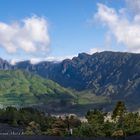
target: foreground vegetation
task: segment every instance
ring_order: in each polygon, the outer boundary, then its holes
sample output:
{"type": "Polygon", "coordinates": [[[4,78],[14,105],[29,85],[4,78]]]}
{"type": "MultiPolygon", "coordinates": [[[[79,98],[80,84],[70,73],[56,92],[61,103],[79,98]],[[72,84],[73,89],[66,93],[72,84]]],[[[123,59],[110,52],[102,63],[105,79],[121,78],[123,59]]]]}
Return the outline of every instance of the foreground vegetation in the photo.
{"type": "Polygon", "coordinates": [[[95,109],[93,110],[88,111],[86,115],[85,116],[87,120],[87,122],[81,122],[79,118],[73,115],[69,116],[57,117],[49,115],[32,108],[22,108],[18,110],[16,108],[12,107],[8,107],[5,109],[1,109],[0,112],[0,123],[7,123],[12,126],[16,127],[20,127],[24,128],[24,134],[29,135],[40,135],[61,136],[69,136],[69,135],[81,137],[123,137],[131,135],[139,134],[140,132],[140,117],[139,113],[135,113],[129,112],[127,111],[124,103],[120,101],[116,105],[116,106],[112,112],[112,113],[109,119],[109,113],[106,113],[100,110],[95,109]]]}

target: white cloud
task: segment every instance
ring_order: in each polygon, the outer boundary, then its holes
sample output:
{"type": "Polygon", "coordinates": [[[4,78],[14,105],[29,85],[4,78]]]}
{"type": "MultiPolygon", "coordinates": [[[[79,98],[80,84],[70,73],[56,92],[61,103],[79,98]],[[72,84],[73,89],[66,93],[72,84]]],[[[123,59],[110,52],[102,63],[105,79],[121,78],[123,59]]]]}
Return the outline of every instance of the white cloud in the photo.
{"type": "Polygon", "coordinates": [[[23,20],[19,22],[17,21],[11,24],[3,23],[5,22],[0,22],[0,47],[3,47],[9,53],[19,53],[17,52],[22,51],[25,53],[31,53],[33,54],[40,53],[38,54],[42,53],[42,54],[47,51],[49,47],[50,41],[48,30],[48,23],[46,19],[42,17],[32,16],[33,17],[23,19],[23,20]]]}
{"type": "Polygon", "coordinates": [[[88,53],[91,54],[95,54],[93,53],[105,51],[104,49],[100,48],[91,48],[88,53]]]}
{"type": "Polygon", "coordinates": [[[14,65],[18,62],[24,61],[21,59],[12,59],[8,62],[12,65],[14,65]]]}
{"type": "MultiPolygon", "coordinates": [[[[50,56],[42,58],[40,57],[36,57],[32,58],[29,60],[31,64],[36,64],[42,61],[50,61],[59,62],[64,60],[65,59],[71,59],[77,55],[71,55],[69,56],[57,56],[59,57],[50,56]]],[[[15,58],[10,60],[10,64],[14,65],[18,62],[25,61],[27,60],[21,59],[17,59],[19,58],[15,59],[15,58]]]]}
{"type": "Polygon", "coordinates": [[[31,58],[30,60],[31,64],[36,64],[42,61],[50,61],[59,62],[64,60],[65,59],[71,59],[76,55],[73,55],[69,56],[57,56],[59,57],[50,56],[43,58],[31,58]]]}
{"type": "MultiPolygon", "coordinates": [[[[140,52],[140,16],[139,14],[135,12],[135,14],[132,19],[131,21],[127,18],[126,17],[128,16],[122,16],[121,12],[117,12],[114,8],[110,8],[107,6],[103,4],[98,4],[98,11],[95,15],[96,20],[97,19],[103,23],[103,25],[107,26],[109,30],[116,39],[117,42],[123,44],[127,47],[127,51],[134,52],[140,52]]],[[[132,0],[126,0],[127,2],[127,3],[131,1],[132,0]]],[[[135,2],[138,0],[134,0],[135,2]]],[[[121,11],[121,9],[118,10],[121,11]]],[[[140,7],[140,4],[139,5],[140,7]]]]}

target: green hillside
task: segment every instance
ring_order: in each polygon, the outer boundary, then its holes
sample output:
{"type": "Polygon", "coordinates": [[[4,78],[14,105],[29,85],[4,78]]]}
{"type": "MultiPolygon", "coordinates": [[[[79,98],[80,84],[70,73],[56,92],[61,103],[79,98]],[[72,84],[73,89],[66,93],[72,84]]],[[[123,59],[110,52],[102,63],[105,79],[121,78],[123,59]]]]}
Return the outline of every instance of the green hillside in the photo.
{"type": "Polygon", "coordinates": [[[26,72],[19,70],[11,70],[13,71],[7,70],[1,70],[0,73],[0,105],[13,105],[18,106],[31,105],[45,103],[46,105],[48,101],[49,103],[53,98],[53,101],[61,100],[63,99],[67,100],[72,101],[74,98],[73,94],[68,90],[62,87],[56,83],[50,80],[47,80],[37,75],[34,75],[28,72],[26,72]]]}

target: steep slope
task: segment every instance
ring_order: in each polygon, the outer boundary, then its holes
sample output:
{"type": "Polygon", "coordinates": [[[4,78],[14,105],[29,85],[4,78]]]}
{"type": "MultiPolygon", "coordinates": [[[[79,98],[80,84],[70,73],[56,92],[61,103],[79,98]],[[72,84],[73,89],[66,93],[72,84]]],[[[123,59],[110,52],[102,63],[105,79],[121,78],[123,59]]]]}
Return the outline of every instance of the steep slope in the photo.
{"type": "Polygon", "coordinates": [[[30,105],[38,104],[36,105],[42,104],[46,104],[52,100],[55,102],[57,100],[59,101],[64,99],[70,101],[71,101],[75,98],[74,97],[70,91],[62,87],[56,83],[50,80],[44,79],[42,77],[35,75],[32,74],[28,72],[24,72],[20,70],[1,70],[0,73],[0,104],[3,105],[15,105],[19,106],[30,105]]]}
{"type": "Polygon", "coordinates": [[[0,70],[8,70],[12,69],[12,66],[7,62],[9,61],[3,60],[1,57],[0,60],[0,70]]]}
{"type": "Polygon", "coordinates": [[[59,63],[45,62],[40,62],[39,64],[33,65],[29,63],[25,62],[18,63],[15,67],[16,68],[27,69],[25,70],[31,71],[40,75],[41,76],[46,77],[60,84],[61,86],[68,87],[81,91],[85,90],[89,90],[97,95],[100,95],[110,97],[110,98],[115,100],[122,99],[128,100],[132,102],[139,102],[140,92],[139,94],[140,88],[140,54],[127,53],[115,52],[102,52],[100,53],[96,53],[92,55],[91,55],[84,53],[79,54],[78,57],[75,57],[71,60],[68,59],[63,61],[59,63]]]}
{"type": "Polygon", "coordinates": [[[140,54],[127,53],[115,52],[109,52],[105,51],[107,52],[96,53],[92,55],[86,54],[87,53],[82,53],[72,59],[67,59],[63,61],[58,63],[50,62],[41,62],[37,64],[32,64],[28,61],[20,62],[13,66],[12,66],[7,62],[1,59],[0,60],[0,69],[3,70],[9,69],[15,70],[20,69],[37,74],[44,78],[50,79],[56,82],[62,86],[66,88],[70,88],[79,91],[78,96],[78,103],[95,103],[96,99],[104,102],[107,98],[111,103],[117,100],[125,100],[129,104],[140,107],[139,98],[140,100],[140,92],[139,94],[140,88],[140,54]]]}

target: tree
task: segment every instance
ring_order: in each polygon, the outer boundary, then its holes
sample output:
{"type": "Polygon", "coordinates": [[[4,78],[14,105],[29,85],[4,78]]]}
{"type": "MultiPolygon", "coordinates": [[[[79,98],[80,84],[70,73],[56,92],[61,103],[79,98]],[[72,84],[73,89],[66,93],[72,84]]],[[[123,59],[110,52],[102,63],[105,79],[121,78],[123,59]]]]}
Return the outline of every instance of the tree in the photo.
{"type": "Polygon", "coordinates": [[[93,135],[93,130],[92,126],[88,123],[82,123],[78,128],[74,129],[74,135],[80,137],[92,137],[93,135]]]}
{"type": "Polygon", "coordinates": [[[126,113],[126,108],[124,102],[120,101],[118,101],[113,111],[112,118],[113,119],[117,122],[118,122],[121,127],[122,127],[122,122],[123,124],[124,117],[126,113]]]}
{"type": "Polygon", "coordinates": [[[61,117],[57,119],[56,119],[52,125],[50,129],[48,129],[48,134],[50,135],[57,136],[61,136],[65,135],[66,129],[67,128],[66,124],[65,124],[63,119],[61,117]]]}
{"type": "Polygon", "coordinates": [[[134,113],[130,112],[126,115],[125,114],[124,123],[124,129],[127,135],[137,134],[140,133],[140,117],[138,112],[134,113]]]}
{"type": "Polygon", "coordinates": [[[113,111],[112,118],[115,119],[119,117],[123,117],[124,116],[126,112],[126,108],[124,102],[120,101],[118,101],[113,111]]]}
{"type": "Polygon", "coordinates": [[[104,131],[104,119],[105,113],[102,112],[102,111],[95,109],[92,111],[88,111],[86,117],[88,121],[89,125],[90,124],[92,128],[92,136],[104,136],[105,135],[103,129],[104,131]]]}
{"type": "Polygon", "coordinates": [[[95,122],[101,124],[105,123],[104,122],[104,117],[105,113],[104,113],[99,110],[95,109],[92,111],[88,111],[86,115],[86,118],[90,124],[94,124],[95,122]]]}
{"type": "Polygon", "coordinates": [[[4,116],[5,122],[6,122],[14,126],[17,126],[18,125],[17,122],[19,118],[19,114],[17,109],[13,107],[7,107],[4,114],[5,118],[4,116]]]}
{"type": "Polygon", "coordinates": [[[104,127],[103,131],[107,137],[111,136],[115,130],[115,127],[114,122],[111,122],[108,121],[104,122],[104,127]]]}
{"type": "Polygon", "coordinates": [[[115,124],[115,129],[113,133],[112,132],[112,136],[124,137],[125,136],[124,125],[124,121],[126,113],[126,110],[125,103],[121,101],[118,101],[114,109],[112,115],[112,119],[115,121],[114,126],[115,124]]]}
{"type": "Polygon", "coordinates": [[[72,115],[70,116],[69,117],[70,128],[74,128],[80,126],[81,125],[81,121],[80,120],[77,116],[72,115]]]}
{"type": "Polygon", "coordinates": [[[33,121],[32,122],[31,121],[27,127],[26,126],[25,134],[30,135],[40,135],[41,134],[40,125],[37,123],[33,121]]]}

